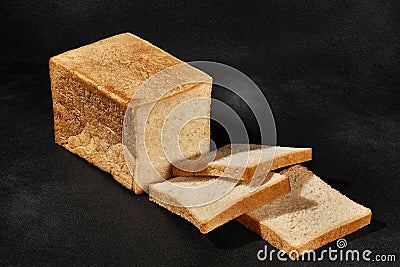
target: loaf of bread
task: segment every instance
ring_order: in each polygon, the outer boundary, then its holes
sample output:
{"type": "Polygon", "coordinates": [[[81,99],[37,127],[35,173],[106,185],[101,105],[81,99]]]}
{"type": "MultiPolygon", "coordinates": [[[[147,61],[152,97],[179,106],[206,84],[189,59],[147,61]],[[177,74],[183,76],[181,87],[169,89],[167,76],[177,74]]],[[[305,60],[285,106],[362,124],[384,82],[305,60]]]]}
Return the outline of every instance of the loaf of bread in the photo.
{"type": "Polygon", "coordinates": [[[355,231],[371,222],[371,211],[339,193],[303,166],[297,165],[284,170],[279,174],[270,171],[307,161],[312,159],[312,149],[256,145],[234,144],[209,152],[210,124],[210,111],[212,80],[208,75],[192,67],[149,43],[129,33],[123,33],[52,57],[49,62],[54,118],[55,142],[112,175],[120,184],[138,194],[149,190],[150,200],[191,222],[203,233],[207,233],[235,218],[240,222],[273,245],[296,257],[355,231]],[[253,184],[254,178],[261,178],[259,186],[253,184]],[[168,181],[173,175],[179,176],[168,181]]]}
{"type": "Polygon", "coordinates": [[[288,176],[290,181],[291,189],[290,193],[274,200],[250,212],[239,217],[237,220],[279,249],[283,250],[293,257],[297,257],[308,251],[314,250],[328,243],[353,232],[369,224],[371,219],[371,210],[351,200],[336,190],[332,188],[306,168],[300,165],[297,165],[282,171],[281,174],[288,176]]]}
{"type": "MultiPolygon", "coordinates": [[[[53,102],[55,142],[112,175],[121,185],[139,194],[148,186],[147,178],[152,180],[156,176],[167,178],[172,177],[172,166],[169,161],[174,160],[174,155],[165,151],[161,137],[170,135],[162,132],[163,121],[169,120],[172,125],[174,120],[180,122],[181,116],[189,119],[179,133],[179,147],[184,157],[192,157],[200,154],[199,143],[210,138],[210,101],[201,101],[188,112],[188,107],[173,111],[176,107],[187,100],[196,99],[211,99],[211,77],[193,68],[144,40],[129,33],[123,33],[64,53],[51,58],[49,64],[53,102]],[[138,92],[145,82],[159,72],[182,63],[189,70],[187,75],[201,76],[202,80],[178,86],[162,94],[160,100],[153,91],[138,92]],[[132,117],[132,124],[128,163],[131,168],[125,163],[122,140],[124,116],[129,104],[132,117]],[[136,178],[143,179],[139,187],[136,178]],[[168,116],[174,111],[174,117],[168,116]],[[188,118],[188,113],[193,117],[188,118]]],[[[202,149],[208,151],[207,142],[202,142],[202,149]]],[[[186,75],[176,74],[178,80],[186,75]]]]}
{"type": "Polygon", "coordinates": [[[268,178],[264,182],[256,191],[251,191],[248,183],[235,184],[239,181],[228,178],[198,177],[180,177],[174,178],[162,183],[150,185],[150,200],[154,202],[189,221],[199,229],[201,233],[207,233],[219,226],[278,197],[288,193],[290,189],[288,178],[286,176],[274,173],[270,173],[268,178]]]}
{"type": "Polygon", "coordinates": [[[270,171],[311,160],[312,158],[312,148],[299,148],[272,146],[249,144],[228,144],[228,145],[203,155],[204,161],[209,160],[208,154],[215,153],[209,162],[197,162],[193,165],[192,160],[185,160],[181,162],[174,163],[173,172],[175,176],[224,176],[248,181],[255,177],[260,177],[264,178],[266,173],[270,171]]]}

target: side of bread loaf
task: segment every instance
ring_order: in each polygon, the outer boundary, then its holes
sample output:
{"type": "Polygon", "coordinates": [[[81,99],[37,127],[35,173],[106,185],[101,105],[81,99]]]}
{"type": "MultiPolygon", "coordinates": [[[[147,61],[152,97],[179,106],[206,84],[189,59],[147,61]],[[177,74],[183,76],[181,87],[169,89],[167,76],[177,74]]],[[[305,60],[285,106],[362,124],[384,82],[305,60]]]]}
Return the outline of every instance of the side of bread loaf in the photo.
{"type": "Polygon", "coordinates": [[[292,190],[290,193],[266,204],[250,212],[239,217],[237,220],[269,242],[269,243],[294,257],[301,255],[307,251],[314,250],[328,243],[353,232],[369,224],[371,219],[371,210],[356,203],[329,186],[318,177],[301,165],[297,165],[280,172],[289,177],[292,190]]]}
{"type": "Polygon", "coordinates": [[[134,182],[125,164],[122,148],[122,123],[125,111],[125,104],[117,101],[103,94],[98,93],[96,85],[92,83],[86,78],[71,69],[66,69],[62,64],[58,64],[55,60],[51,60],[49,64],[52,90],[54,121],[55,142],[100,168],[104,171],[111,173],[118,182],[125,187],[138,193],[142,191],[134,182]]]}

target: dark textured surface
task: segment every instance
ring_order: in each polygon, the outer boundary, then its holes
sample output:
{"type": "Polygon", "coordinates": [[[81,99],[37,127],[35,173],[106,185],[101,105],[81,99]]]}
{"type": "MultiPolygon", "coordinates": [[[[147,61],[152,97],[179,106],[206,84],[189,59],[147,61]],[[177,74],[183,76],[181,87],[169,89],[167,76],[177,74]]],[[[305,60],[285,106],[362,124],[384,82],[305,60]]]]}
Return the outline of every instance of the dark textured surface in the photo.
{"type": "MultiPolygon", "coordinates": [[[[370,226],[348,237],[348,248],[361,250],[369,249],[375,254],[397,254],[400,246],[399,212],[400,82],[399,52],[400,30],[400,10],[397,1],[309,1],[268,1],[264,4],[200,3],[183,4],[172,1],[161,3],[117,1],[51,1],[2,1],[0,15],[1,50],[0,55],[0,123],[1,127],[0,204],[1,209],[0,246],[0,265],[107,264],[257,264],[256,252],[266,243],[236,222],[231,222],[207,235],[202,235],[189,223],[148,201],[146,196],[136,196],[113,181],[112,177],[54,144],[50,88],[46,65],[49,57],[64,51],[120,32],[129,31],[139,35],[184,60],[212,60],[231,65],[248,74],[262,89],[270,104],[275,117],[279,144],[284,145],[312,147],[314,160],[306,165],[336,188],[358,202],[372,209],[374,219],[370,226]]],[[[257,141],[257,132],[247,111],[230,95],[217,92],[216,97],[232,104],[247,121],[252,140],[257,141]]],[[[213,125],[213,137],[219,145],[228,142],[218,127],[213,125]]]]}

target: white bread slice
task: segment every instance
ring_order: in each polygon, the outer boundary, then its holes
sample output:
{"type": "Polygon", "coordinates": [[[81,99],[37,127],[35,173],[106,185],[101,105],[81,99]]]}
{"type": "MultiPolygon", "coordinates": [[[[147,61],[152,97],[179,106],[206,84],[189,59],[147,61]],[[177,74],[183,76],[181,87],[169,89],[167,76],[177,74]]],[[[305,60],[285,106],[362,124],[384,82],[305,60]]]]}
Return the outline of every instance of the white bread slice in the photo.
{"type": "Polygon", "coordinates": [[[305,167],[300,165],[296,165],[280,172],[289,177],[292,191],[290,193],[264,205],[255,210],[241,216],[237,220],[256,233],[271,244],[279,249],[284,250],[288,255],[290,252],[292,257],[300,256],[308,250],[314,250],[330,242],[353,232],[369,224],[371,219],[371,210],[361,205],[356,203],[328,185],[305,167]]]}
{"type": "MultiPolygon", "coordinates": [[[[204,99],[189,109],[185,108],[177,110],[174,117],[170,117],[169,124],[183,123],[181,117],[192,119],[180,130],[179,137],[167,132],[166,137],[171,135],[179,140],[179,148],[185,157],[192,157],[200,153],[199,143],[210,136],[210,124],[209,120],[211,89],[211,77],[199,71],[146,41],[129,33],[123,33],[99,41],[52,57],[49,62],[52,95],[53,101],[55,142],[112,175],[120,184],[136,193],[141,193],[142,189],[137,183],[135,179],[146,177],[153,177],[152,168],[163,178],[172,177],[172,166],[169,160],[174,160],[174,155],[167,157],[166,152],[171,153],[161,138],[162,124],[176,107],[188,100],[204,99]],[[188,67],[188,74],[176,75],[173,80],[190,80],[195,76],[201,76],[201,82],[194,81],[174,88],[163,96],[148,116],[146,112],[160,92],[153,90],[145,91],[139,90],[149,79],[164,70],[181,64],[188,67]],[[133,96],[136,102],[131,106],[133,117],[129,164],[132,168],[128,169],[123,149],[122,139],[124,115],[133,96]],[[143,134],[145,125],[147,130],[143,134]]],[[[205,152],[210,149],[203,146],[205,152]]]]}
{"type": "MultiPolygon", "coordinates": [[[[173,164],[173,173],[176,176],[222,176],[249,181],[254,178],[269,172],[269,171],[311,160],[312,158],[312,148],[299,148],[272,146],[249,144],[229,144],[207,154],[215,153],[214,161],[208,162],[200,162],[195,165],[192,164],[191,160],[187,160],[173,164]]],[[[203,155],[206,161],[210,156],[203,155]]]]}
{"type": "Polygon", "coordinates": [[[255,192],[250,192],[249,184],[240,183],[236,185],[237,181],[227,178],[203,177],[181,177],[173,178],[165,182],[151,185],[149,193],[150,200],[154,202],[189,221],[199,229],[201,233],[207,233],[219,226],[265,203],[290,192],[290,187],[288,178],[283,175],[275,173],[270,173],[268,178],[255,192]],[[202,203],[210,203],[200,206],[193,206],[194,201],[199,203],[198,199],[202,203]],[[228,192],[224,196],[223,192],[228,192]]]}

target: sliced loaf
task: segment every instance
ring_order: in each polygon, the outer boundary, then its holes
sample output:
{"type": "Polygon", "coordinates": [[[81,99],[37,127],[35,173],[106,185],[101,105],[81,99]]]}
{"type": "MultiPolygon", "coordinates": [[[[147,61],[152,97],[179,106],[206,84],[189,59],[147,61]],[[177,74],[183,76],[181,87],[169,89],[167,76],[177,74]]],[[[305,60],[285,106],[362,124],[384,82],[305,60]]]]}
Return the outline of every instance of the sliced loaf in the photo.
{"type": "Polygon", "coordinates": [[[248,181],[255,177],[263,176],[271,170],[275,170],[284,167],[311,160],[312,158],[312,148],[298,148],[260,145],[250,144],[229,144],[214,151],[209,152],[208,155],[202,155],[204,161],[198,161],[196,158],[192,160],[187,160],[175,163],[173,167],[173,172],[175,176],[223,176],[248,181]]]}
{"type": "Polygon", "coordinates": [[[226,178],[202,177],[181,177],[173,178],[165,182],[151,185],[149,190],[150,200],[156,203],[174,213],[184,218],[193,224],[199,229],[201,233],[207,233],[219,226],[278,197],[288,193],[290,189],[289,181],[287,177],[283,175],[274,173],[270,173],[268,179],[256,191],[250,192],[249,184],[240,183],[236,186],[237,180],[226,178]]]}
{"type": "Polygon", "coordinates": [[[284,251],[294,257],[301,255],[308,250],[314,250],[336,239],[340,238],[357,230],[369,224],[371,219],[371,210],[354,202],[331,187],[310,171],[305,167],[300,165],[296,165],[281,172],[281,174],[288,176],[292,189],[290,193],[264,205],[255,210],[241,216],[237,220],[269,242],[274,246],[284,251]]]}
{"type": "MultiPolygon", "coordinates": [[[[163,123],[168,120],[168,124],[182,130],[175,136],[167,131],[164,135],[176,137],[179,142],[173,146],[179,147],[184,157],[192,157],[200,153],[199,144],[210,137],[210,124],[209,120],[211,88],[211,77],[191,67],[187,64],[140,38],[129,33],[123,33],[52,57],[49,62],[52,95],[53,101],[55,142],[107,172],[111,173],[116,180],[125,187],[139,194],[146,188],[149,178],[159,177],[168,178],[172,177],[172,165],[169,163],[179,156],[164,144],[171,142],[161,139],[163,131],[163,123]],[[162,86],[153,86],[155,90],[144,90],[143,85],[148,85],[149,79],[164,71],[177,66],[183,66],[183,71],[169,74],[170,79],[161,79],[157,80],[162,86]],[[129,105],[131,128],[129,130],[129,146],[124,147],[122,134],[127,130],[123,129],[124,115],[129,105]],[[205,99],[196,101],[195,107],[176,109],[180,104],[197,99],[205,99]],[[176,81],[181,82],[178,87],[164,88],[165,84],[172,84],[176,81]],[[169,92],[158,91],[161,87],[169,92]],[[174,117],[168,116],[175,110],[174,117]],[[159,95],[163,96],[157,102],[159,95]],[[183,116],[187,121],[181,121],[183,116]],[[139,178],[143,179],[138,183],[139,178]],[[131,102],[132,97],[135,101],[131,102]]],[[[203,142],[203,150],[208,151],[207,143],[203,142]]]]}

